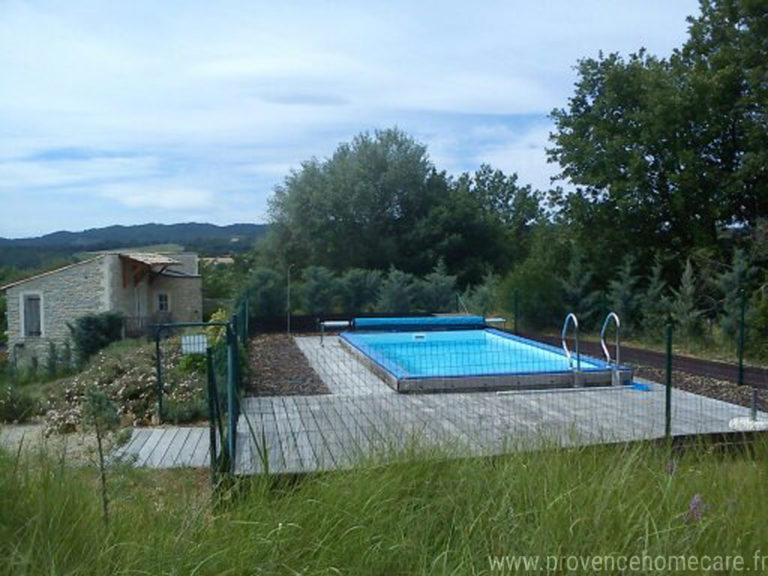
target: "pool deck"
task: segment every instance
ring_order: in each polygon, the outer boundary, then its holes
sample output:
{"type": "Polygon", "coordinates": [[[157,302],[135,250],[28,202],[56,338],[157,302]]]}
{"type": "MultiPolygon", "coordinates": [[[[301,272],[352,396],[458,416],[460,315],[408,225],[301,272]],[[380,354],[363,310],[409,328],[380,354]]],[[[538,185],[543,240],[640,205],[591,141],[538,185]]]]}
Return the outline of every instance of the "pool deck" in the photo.
{"type": "MultiPolygon", "coordinates": [[[[625,386],[552,390],[419,394],[397,394],[329,336],[320,347],[318,338],[296,338],[298,345],[332,393],[328,395],[259,397],[245,397],[238,426],[237,472],[244,475],[265,473],[283,474],[304,473],[353,467],[366,457],[389,454],[417,446],[459,456],[482,456],[547,446],[575,446],[663,438],[665,430],[665,388],[643,380],[646,390],[625,386]]],[[[208,466],[208,428],[177,428],[136,429],[130,441],[117,452],[137,465],[160,468],[186,466],[201,467],[208,466]]],[[[749,416],[749,409],[683,391],[672,389],[672,435],[729,433],[731,419],[749,416]]]]}

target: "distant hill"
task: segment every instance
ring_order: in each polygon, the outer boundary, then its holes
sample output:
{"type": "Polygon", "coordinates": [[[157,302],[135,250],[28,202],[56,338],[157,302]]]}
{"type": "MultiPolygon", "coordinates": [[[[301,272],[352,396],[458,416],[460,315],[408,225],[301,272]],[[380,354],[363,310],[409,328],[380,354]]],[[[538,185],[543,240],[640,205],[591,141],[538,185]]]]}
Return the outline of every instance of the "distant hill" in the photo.
{"type": "Polygon", "coordinates": [[[247,251],[253,246],[253,242],[265,234],[268,225],[260,224],[236,224],[221,226],[203,223],[157,224],[152,223],[132,226],[117,225],[78,232],[60,231],[33,238],[13,239],[0,238],[0,266],[6,265],[21,268],[36,268],[52,260],[58,261],[72,258],[76,253],[86,251],[101,251],[132,247],[167,244],[181,245],[185,250],[198,252],[203,255],[214,256],[247,251]]]}

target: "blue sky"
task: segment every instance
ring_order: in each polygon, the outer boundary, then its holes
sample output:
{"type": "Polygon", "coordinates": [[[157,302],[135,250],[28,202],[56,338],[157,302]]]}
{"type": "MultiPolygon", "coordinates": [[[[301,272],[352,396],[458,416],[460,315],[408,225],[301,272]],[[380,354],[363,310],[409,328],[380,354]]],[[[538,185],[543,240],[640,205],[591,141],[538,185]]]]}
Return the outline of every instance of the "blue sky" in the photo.
{"type": "Polygon", "coordinates": [[[697,12],[696,0],[475,2],[458,1],[318,2],[196,1],[68,2],[3,0],[0,4],[0,237],[24,237],[63,229],[76,230],[113,224],[196,221],[225,223],[266,221],[266,201],[276,183],[305,158],[329,156],[337,144],[359,132],[397,125],[427,144],[436,167],[454,173],[474,169],[484,162],[519,174],[521,181],[545,188],[558,167],[547,164],[544,150],[551,124],[547,116],[553,108],[566,106],[575,78],[573,66],[578,58],[616,51],[627,54],[645,46],[651,53],[666,55],[686,39],[686,16],[697,12]]]}

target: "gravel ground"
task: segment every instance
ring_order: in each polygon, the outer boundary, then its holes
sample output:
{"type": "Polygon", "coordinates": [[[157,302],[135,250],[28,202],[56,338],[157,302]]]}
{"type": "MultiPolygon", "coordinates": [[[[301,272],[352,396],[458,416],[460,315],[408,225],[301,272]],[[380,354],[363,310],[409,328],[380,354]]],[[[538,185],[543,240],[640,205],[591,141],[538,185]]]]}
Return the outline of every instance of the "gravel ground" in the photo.
{"type": "Polygon", "coordinates": [[[292,338],[282,334],[267,334],[257,336],[250,341],[250,356],[251,372],[249,393],[261,396],[288,395],[306,395],[329,394],[329,390],[310,366],[306,358],[299,349],[292,338]]]}
{"type": "Polygon", "coordinates": [[[82,433],[54,434],[46,436],[45,424],[22,424],[20,425],[0,425],[0,447],[14,455],[20,448],[25,453],[32,453],[39,449],[44,449],[51,455],[58,457],[65,456],[67,462],[74,464],[89,464],[95,461],[96,447],[96,440],[95,435],[82,433]]]}
{"type": "MultiPolygon", "coordinates": [[[[751,400],[752,388],[748,386],[739,386],[735,383],[691,374],[679,371],[673,371],[673,386],[680,389],[704,396],[747,407],[751,407],[751,400]]],[[[655,368],[640,366],[636,368],[636,376],[660,383],[664,383],[666,379],[665,371],[655,368]]],[[[758,389],[758,409],[762,411],[768,411],[768,391],[758,389]]]]}

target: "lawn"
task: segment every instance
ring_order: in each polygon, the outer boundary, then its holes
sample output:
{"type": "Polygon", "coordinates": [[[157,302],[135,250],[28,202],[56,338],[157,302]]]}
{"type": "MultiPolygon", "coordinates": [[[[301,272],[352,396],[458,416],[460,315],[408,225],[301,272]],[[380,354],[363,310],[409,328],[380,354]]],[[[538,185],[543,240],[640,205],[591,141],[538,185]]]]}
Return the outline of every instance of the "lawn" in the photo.
{"type": "MultiPolygon", "coordinates": [[[[0,571],[11,574],[491,574],[491,559],[497,555],[532,555],[585,558],[631,556],[741,557],[751,567],[756,554],[768,554],[767,444],[763,440],[750,449],[725,451],[700,446],[671,457],[668,447],[644,445],[546,451],[475,460],[446,460],[438,454],[422,454],[418,449],[387,462],[364,462],[355,470],[281,480],[249,479],[213,498],[207,474],[200,471],[154,471],[120,468],[110,474],[111,513],[108,528],[103,525],[95,469],[72,467],[50,456],[0,455],[0,571]]],[[[594,573],[579,568],[566,573],[594,573]]]]}

